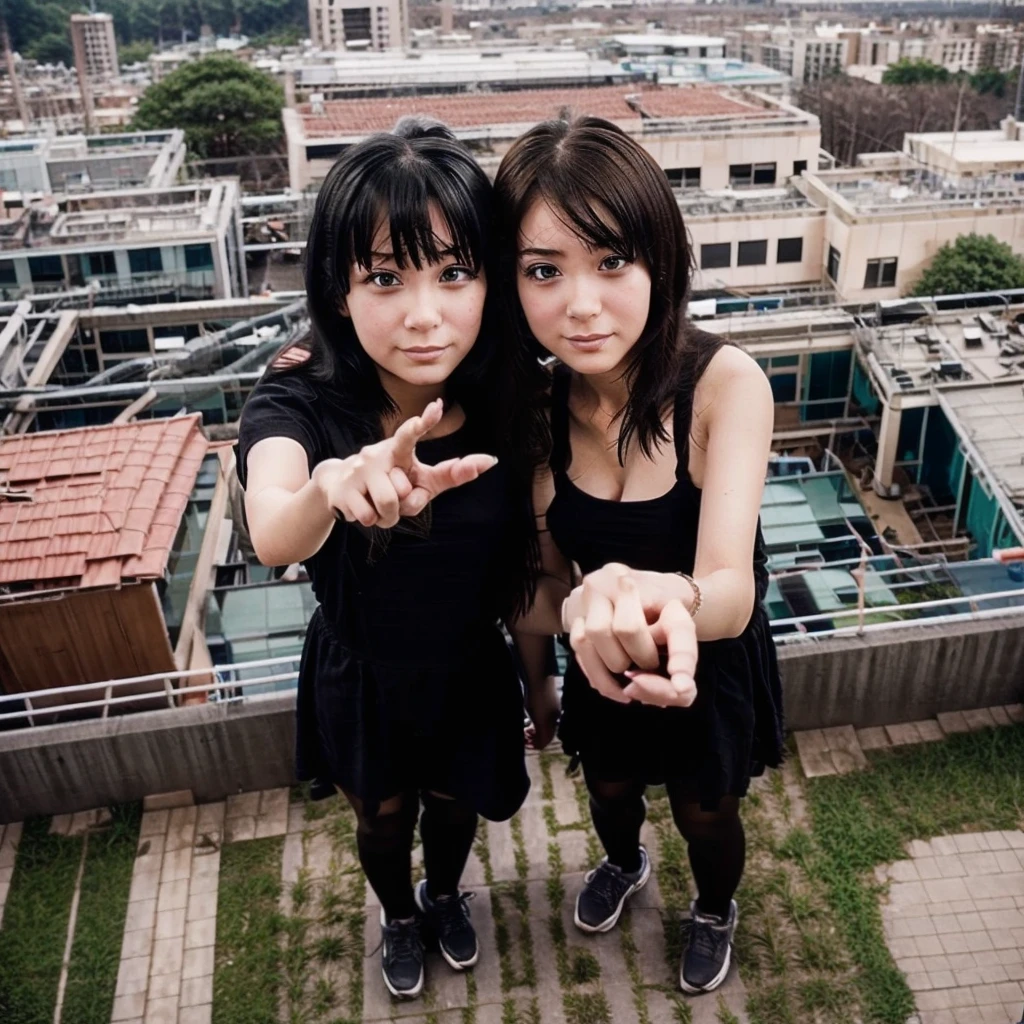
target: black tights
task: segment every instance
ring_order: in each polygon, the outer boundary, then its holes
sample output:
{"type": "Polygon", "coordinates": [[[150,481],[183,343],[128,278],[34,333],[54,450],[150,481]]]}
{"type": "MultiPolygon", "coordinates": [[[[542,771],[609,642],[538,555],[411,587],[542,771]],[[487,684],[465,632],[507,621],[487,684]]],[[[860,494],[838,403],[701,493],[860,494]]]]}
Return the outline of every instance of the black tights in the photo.
{"type": "MultiPolygon", "coordinates": [[[[384,801],[374,816],[365,815],[362,800],[345,792],[357,815],[357,846],[361,865],[389,920],[411,918],[415,912],[411,874],[413,835],[420,803],[420,794],[410,791],[384,801]]],[[[477,813],[467,804],[425,791],[422,795],[423,810],[420,820],[428,894],[431,899],[457,893],[460,879],[474,841],[477,824],[477,813]]]]}
{"type": "MultiPolygon", "coordinates": [[[[698,907],[701,912],[724,917],[728,915],[731,901],[742,877],[745,860],[745,836],[739,813],[739,797],[723,796],[716,812],[701,810],[699,799],[692,786],[669,782],[666,787],[675,824],[688,845],[689,860],[698,891],[698,907]]],[[[628,872],[640,869],[639,846],[640,829],[645,817],[644,786],[636,781],[611,782],[595,779],[588,773],[586,777],[593,821],[610,863],[628,872]]]]}

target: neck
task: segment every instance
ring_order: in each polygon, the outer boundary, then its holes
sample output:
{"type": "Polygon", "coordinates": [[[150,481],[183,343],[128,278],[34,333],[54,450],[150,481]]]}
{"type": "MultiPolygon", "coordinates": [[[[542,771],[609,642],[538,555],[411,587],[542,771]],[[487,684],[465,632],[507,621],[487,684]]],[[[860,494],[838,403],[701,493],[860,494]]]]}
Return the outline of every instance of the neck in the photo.
{"type": "MultiPolygon", "coordinates": [[[[384,424],[385,435],[390,436],[404,422],[412,417],[420,415],[428,404],[438,398],[445,398],[446,390],[444,382],[434,385],[419,385],[411,384],[378,367],[378,371],[383,387],[397,407],[397,412],[387,417],[384,424]]],[[[449,411],[446,404],[445,412],[449,411]]]]}
{"type": "Polygon", "coordinates": [[[596,404],[598,411],[605,414],[610,418],[618,414],[626,406],[629,396],[629,391],[625,377],[625,366],[621,365],[604,373],[583,375],[576,373],[581,389],[590,401],[596,404]]]}

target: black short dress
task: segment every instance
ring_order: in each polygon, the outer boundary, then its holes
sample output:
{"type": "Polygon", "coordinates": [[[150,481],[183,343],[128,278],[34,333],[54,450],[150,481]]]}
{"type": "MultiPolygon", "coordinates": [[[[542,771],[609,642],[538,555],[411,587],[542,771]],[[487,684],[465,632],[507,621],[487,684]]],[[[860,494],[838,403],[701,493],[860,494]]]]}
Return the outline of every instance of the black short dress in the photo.
{"type": "MultiPolygon", "coordinates": [[[[580,758],[588,775],[604,781],[638,780],[646,785],[677,781],[696,790],[703,810],[715,811],[723,795],[745,796],[751,777],[781,763],[783,752],[782,698],[775,650],[762,602],[768,585],[763,540],[758,526],[754,560],[757,600],[750,622],[739,637],[700,643],[696,677],[697,699],[689,708],[661,708],[636,702],[626,705],[609,700],[592,688],[571,656],[566,674],[559,734],[567,753],[580,758]]],[[[560,367],[554,377],[551,416],[555,494],[546,516],[550,533],[559,550],[586,574],[614,561],[642,570],[693,573],[702,492],[689,479],[687,450],[692,387],[677,399],[673,429],[678,463],[675,485],[666,494],[650,500],[624,501],[600,499],[581,490],[570,480],[569,397],[570,375],[560,367]]]]}
{"type": "MultiPolygon", "coordinates": [[[[297,778],[338,785],[366,802],[368,812],[390,797],[416,789],[439,792],[467,802],[489,820],[507,820],[520,807],[530,787],[524,761],[522,688],[499,622],[501,595],[509,593],[510,574],[523,571],[509,562],[518,504],[511,476],[500,463],[477,480],[439,495],[416,526],[373,531],[339,520],[321,549],[305,563],[319,604],[306,634],[298,687],[297,778]]],[[[245,487],[247,454],[257,441],[274,436],[290,437],[305,448],[310,469],[327,458],[345,458],[359,449],[353,429],[321,384],[293,372],[260,381],[242,412],[236,456],[240,483],[245,487]]],[[[468,420],[456,433],[418,443],[417,455],[427,465],[481,451],[468,420]]]]}

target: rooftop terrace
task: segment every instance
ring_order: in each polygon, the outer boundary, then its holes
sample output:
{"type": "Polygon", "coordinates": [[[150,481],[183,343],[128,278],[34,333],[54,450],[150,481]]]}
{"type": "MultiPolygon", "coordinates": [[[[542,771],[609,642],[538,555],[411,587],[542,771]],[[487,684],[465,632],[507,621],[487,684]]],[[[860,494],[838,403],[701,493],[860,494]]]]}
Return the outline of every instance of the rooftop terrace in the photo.
{"type": "Polygon", "coordinates": [[[297,107],[305,137],[312,139],[356,135],[391,129],[400,116],[418,113],[437,117],[456,130],[499,125],[522,125],[557,117],[567,110],[599,116],[615,121],[710,119],[734,123],[778,119],[780,111],[756,105],[713,88],[608,87],[587,89],[541,89],[488,94],[431,95],[412,97],[327,101],[322,114],[316,114],[309,103],[297,107]]]}

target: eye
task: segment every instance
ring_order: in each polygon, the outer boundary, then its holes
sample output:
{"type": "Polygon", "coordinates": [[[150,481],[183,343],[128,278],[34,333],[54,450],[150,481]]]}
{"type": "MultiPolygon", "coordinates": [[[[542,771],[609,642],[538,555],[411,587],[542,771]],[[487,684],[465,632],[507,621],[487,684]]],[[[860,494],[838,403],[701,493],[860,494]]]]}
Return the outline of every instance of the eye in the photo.
{"type": "Polygon", "coordinates": [[[624,256],[616,255],[611,255],[604,258],[601,262],[601,269],[612,271],[621,270],[630,265],[631,261],[624,256]]]}
{"type": "Polygon", "coordinates": [[[397,275],[392,272],[386,271],[379,271],[369,274],[366,280],[380,288],[393,288],[401,283],[397,275]]]}
{"type": "Polygon", "coordinates": [[[462,266],[454,265],[445,268],[441,273],[440,280],[443,283],[460,283],[476,279],[477,274],[470,269],[462,266]]]}
{"type": "Polygon", "coordinates": [[[551,280],[560,274],[555,266],[548,264],[535,264],[525,269],[524,273],[526,277],[538,281],[544,281],[551,280]]]}

